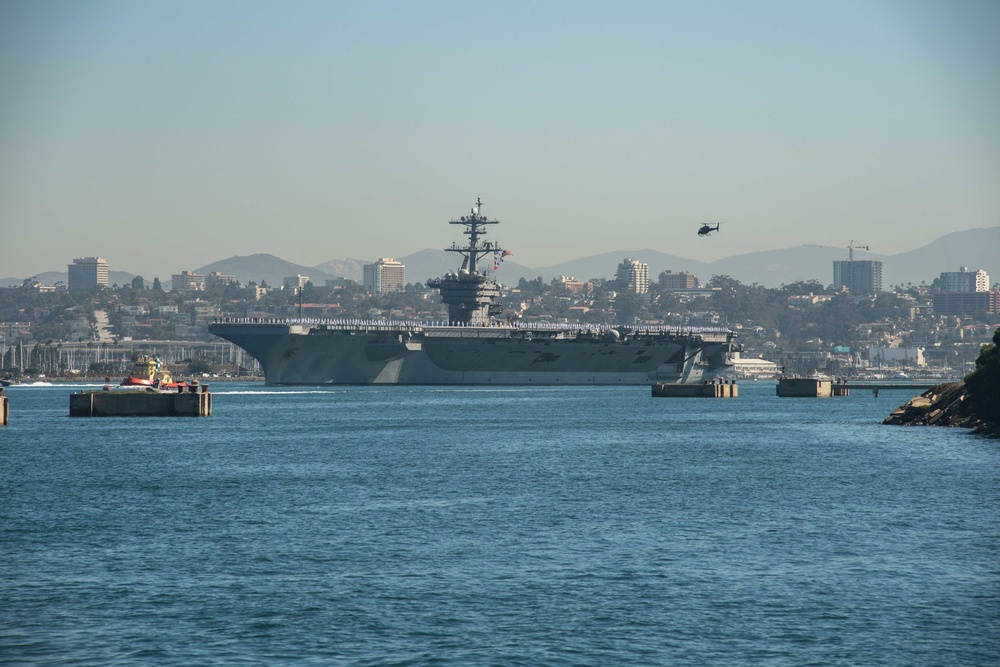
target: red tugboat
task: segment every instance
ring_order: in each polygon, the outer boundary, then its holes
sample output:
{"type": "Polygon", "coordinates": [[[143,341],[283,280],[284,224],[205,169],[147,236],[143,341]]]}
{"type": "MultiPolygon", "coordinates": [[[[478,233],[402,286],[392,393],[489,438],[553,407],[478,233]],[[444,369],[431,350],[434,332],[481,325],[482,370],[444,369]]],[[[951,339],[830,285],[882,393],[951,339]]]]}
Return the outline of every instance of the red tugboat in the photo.
{"type": "Polygon", "coordinates": [[[145,355],[140,355],[135,362],[130,375],[122,380],[120,387],[148,387],[153,389],[166,390],[188,386],[186,381],[175,381],[170,373],[157,357],[145,355]]]}

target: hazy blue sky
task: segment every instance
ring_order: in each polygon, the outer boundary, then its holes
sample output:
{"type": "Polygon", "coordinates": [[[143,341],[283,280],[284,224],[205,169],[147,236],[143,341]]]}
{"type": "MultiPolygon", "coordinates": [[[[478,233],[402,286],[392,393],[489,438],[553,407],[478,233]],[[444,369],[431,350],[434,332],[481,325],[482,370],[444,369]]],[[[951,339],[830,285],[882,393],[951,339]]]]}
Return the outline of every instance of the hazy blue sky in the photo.
{"type": "Polygon", "coordinates": [[[494,236],[525,265],[539,267],[597,252],[649,248],[705,261],[744,251],[856,240],[885,255],[916,248],[950,231],[1000,225],[1000,2],[843,1],[819,2],[54,2],[0,2],[0,278],[63,269],[75,256],[102,255],[117,270],[162,277],[230,256],[267,252],[307,266],[338,258],[371,259],[445,247],[458,237],[446,223],[482,196],[487,214],[502,220],[494,236]],[[722,234],[697,238],[698,222],[724,220],[722,234]]]}

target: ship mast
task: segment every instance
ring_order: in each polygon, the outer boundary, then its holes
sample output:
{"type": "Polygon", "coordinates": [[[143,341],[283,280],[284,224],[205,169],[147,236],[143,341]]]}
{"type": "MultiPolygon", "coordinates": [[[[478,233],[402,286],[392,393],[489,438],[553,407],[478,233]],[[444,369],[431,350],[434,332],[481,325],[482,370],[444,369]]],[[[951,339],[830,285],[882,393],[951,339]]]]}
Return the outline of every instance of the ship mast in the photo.
{"type": "Polygon", "coordinates": [[[482,203],[478,197],[476,203],[469,214],[449,223],[455,225],[461,225],[466,228],[463,233],[469,237],[468,244],[461,246],[455,243],[444,250],[461,254],[463,258],[461,269],[456,273],[448,273],[444,277],[427,280],[427,286],[439,289],[442,300],[449,308],[449,322],[459,325],[486,325],[503,310],[499,302],[501,292],[499,284],[478,271],[479,260],[488,254],[501,255],[505,252],[497,243],[490,241],[481,242],[479,237],[486,233],[482,227],[498,224],[498,220],[491,220],[480,214],[482,203]]]}
{"type": "Polygon", "coordinates": [[[498,220],[491,220],[480,214],[482,206],[481,198],[477,198],[475,206],[471,209],[470,214],[448,223],[454,225],[462,225],[466,227],[463,233],[469,237],[469,244],[465,246],[459,246],[454,243],[446,251],[460,253],[464,258],[462,268],[467,269],[470,274],[474,275],[478,274],[478,263],[479,259],[489,254],[503,251],[496,242],[485,241],[481,246],[478,238],[486,231],[479,229],[486,225],[493,225],[498,224],[498,220]]]}

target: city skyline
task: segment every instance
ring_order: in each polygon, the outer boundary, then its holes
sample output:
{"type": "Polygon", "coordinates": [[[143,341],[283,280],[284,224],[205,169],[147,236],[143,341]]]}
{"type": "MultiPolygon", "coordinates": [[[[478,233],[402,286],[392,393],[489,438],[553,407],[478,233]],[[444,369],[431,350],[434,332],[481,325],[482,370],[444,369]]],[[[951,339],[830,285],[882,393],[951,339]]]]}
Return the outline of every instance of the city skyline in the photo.
{"type": "MultiPolygon", "coordinates": [[[[710,262],[681,257],[653,250],[611,250],[545,267],[529,267],[510,260],[501,264],[498,272],[492,272],[503,284],[511,285],[523,278],[548,280],[561,276],[588,276],[587,280],[614,277],[616,266],[633,255],[650,267],[651,281],[662,271],[690,271],[707,281],[711,276],[722,275],[738,279],[747,284],[756,283],[772,287],[799,281],[815,280],[826,286],[837,282],[836,265],[856,252],[858,261],[876,260],[886,265],[885,285],[928,282],[938,273],[973,267],[973,271],[982,270],[991,275],[1000,276],[1000,258],[993,249],[1000,246],[1000,226],[950,233],[916,250],[896,255],[882,255],[865,250],[864,246],[808,245],[733,255],[710,262]]],[[[181,274],[190,273],[189,279],[180,276],[182,284],[190,279],[213,283],[237,280],[281,284],[286,277],[300,273],[321,281],[340,278],[363,282],[364,268],[372,262],[354,259],[336,260],[312,267],[297,264],[268,253],[221,258],[209,265],[181,270],[181,274]]],[[[401,258],[408,276],[438,277],[458,268],[446,250],[425,249],[401,258]]],[[[35,271],[28,277],[0,277],[0,287],[17,287],[30,277],[45,286],[66,285],[67,271],[35,271]]],[[[106,263],[110,283],[127,284],[140,274],[149,285],[154,278],[163,282],[178,278],[176,271],[164,277],[146,273],[137,274],[106,263]]],[[[183,258],[177,256],[178,266],[184,266],[183,258]]]]}
{"type": "Polygon", "coordinates": [[[910,251],[952,231],[995,226],[1000,219],[1000,125],[997,121],[1000,9],[994,3],[883,2],[822,5],[787,3],[517,3],[496,7],[441,3],[377,5],[229,3],[113,4],[0,3],[0,82],[7,93],[0,116],[0,275],[15,276],[63,268],[73,257],[102,256],[116,270],[161,277],[234,255],[269,253],[308,266],[343,258],[368,259],[447,247],[456,238],[446,225],[483,197],[485,214],[504,223],[491,233],[526,266],[545,266],[611,249],[647,248],[708,261],[736,253],[812,244],[863,243],[881,255],[910,251]],[[725,221],[711,238],[697,238],[698,224],[725,221]]]}

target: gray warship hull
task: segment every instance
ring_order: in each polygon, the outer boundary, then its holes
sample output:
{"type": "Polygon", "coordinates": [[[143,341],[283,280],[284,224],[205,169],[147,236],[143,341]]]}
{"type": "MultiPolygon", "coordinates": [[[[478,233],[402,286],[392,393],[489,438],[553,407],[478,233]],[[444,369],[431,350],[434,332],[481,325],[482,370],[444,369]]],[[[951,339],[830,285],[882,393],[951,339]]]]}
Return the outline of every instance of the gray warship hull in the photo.
{"type": "Polygon", "coordinates": [[[364,384],[457,385],[647,385],[657,382],[701,383],[729,370],[729,354],[732,348],[732,334],[724,330],[648,330],[498,327],[401,325],[311,324],[269,321],[222,321],[210,324],[210,332],[244,349],[260,363],[269,385],[364,384]]]}

